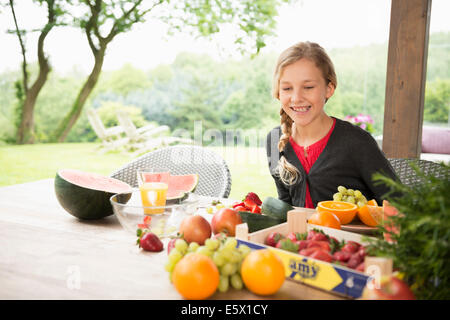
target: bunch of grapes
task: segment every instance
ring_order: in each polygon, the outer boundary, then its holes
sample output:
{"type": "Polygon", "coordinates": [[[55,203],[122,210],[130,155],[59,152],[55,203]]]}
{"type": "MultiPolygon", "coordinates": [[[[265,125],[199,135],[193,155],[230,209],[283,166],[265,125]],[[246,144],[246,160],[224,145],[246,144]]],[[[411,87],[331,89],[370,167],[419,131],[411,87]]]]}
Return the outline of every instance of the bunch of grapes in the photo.
{"type": "Polygon", "coordinates": [[[241,244],[237,249],[237,240],[233,237],[225,237],[221,239],[211,238],[206,240],[204,245],[200,246],[197,242],[191,242],[189,245],[184,239],[177,239],[175,243],[175,247],[171,250],[168,256],[168,261],[165,266],[165,270],[170,273],[170,279],[176,264],[183,258],[183,256],[191,252],[203,254],[211,258],[219,270],[220,276],[220,280],[218,288],[219,292],[226,292],[230,286],[238,290],[242,289],[244,285],[240,273],[241,265],[244,259],[252,250],[247,246],[241,244]]]}
{"type": "Polygon", "coordinates": [[[333,195],[333,200],[336,201],[342,201],[355,204],[359,207],[363,207],[367,202],[367,201],[366,197],[362,194],[360,190],[347,189],[347,188],[343,186],[339,186],[338,188],[338,192],[333,195]]]}

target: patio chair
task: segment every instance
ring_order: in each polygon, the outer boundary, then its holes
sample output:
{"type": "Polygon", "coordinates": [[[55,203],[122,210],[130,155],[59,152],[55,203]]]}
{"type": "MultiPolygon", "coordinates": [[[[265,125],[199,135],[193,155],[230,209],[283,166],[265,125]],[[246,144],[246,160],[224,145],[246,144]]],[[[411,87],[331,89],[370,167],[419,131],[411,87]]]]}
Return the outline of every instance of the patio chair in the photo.
{"type": "Polygon", "coordinates": [[[112,177],[123,181],[137,188],[137,169],[141,168],[162,167],[168,168],[174,175],[190,174],[197,173],[199,176],[199,181],[195,191],[198,195],[223,198],[228,198],[231,188],[231,175],[228,167],[224,159],[219,155],[211,150],[200,146],[186,145],[176,145],[167,147],[151,152],[147,153],[127,164],[110,175],[112,177]]]}
{"type": "Polygon", "coordinates": [[[440,178],[447,176],[448,177],[449,172],[439,163],[434,162],[426,160],[419,159],[415,159],[399,158],[397,159],[391,158],[388,159],[401,182],[406,185],[413,186],[422,182],[421,178],[417,174],[411,166],[411,162],[412,163],[416,164],[421,171],[426,175],[431,175],[440,178]]]}
{"type": "Polygon", "coordinates": [[[95,110],[91,108],[87,110],[87,116],[91,126],[98,137],[102,143],[101,147],[105,150],[103,151],[115,149],[128,145],[129,139],[125,137],[122,137],[122,133],[125,133],[124,127],[117,126],[106,128],[103,123],[101,119],[95,110]]]}

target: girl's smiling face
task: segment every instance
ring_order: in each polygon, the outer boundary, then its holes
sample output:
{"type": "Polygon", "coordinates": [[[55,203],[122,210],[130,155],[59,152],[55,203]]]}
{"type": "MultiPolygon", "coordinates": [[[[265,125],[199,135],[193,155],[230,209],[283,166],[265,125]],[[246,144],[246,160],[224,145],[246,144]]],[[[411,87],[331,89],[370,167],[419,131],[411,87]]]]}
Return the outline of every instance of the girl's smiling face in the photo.
{"type": "Polygon", "coordinates": [[[320,69],[309,59],[302,58],[291,64],[286,66],[282,71],[279,82],[279,98],[283,109],[294,122],[298,126],[307,126],[322,115],[324,115],[323,109],[325,102],[334,94],[334,87],[331,82],[327,84],[320,69]]]}

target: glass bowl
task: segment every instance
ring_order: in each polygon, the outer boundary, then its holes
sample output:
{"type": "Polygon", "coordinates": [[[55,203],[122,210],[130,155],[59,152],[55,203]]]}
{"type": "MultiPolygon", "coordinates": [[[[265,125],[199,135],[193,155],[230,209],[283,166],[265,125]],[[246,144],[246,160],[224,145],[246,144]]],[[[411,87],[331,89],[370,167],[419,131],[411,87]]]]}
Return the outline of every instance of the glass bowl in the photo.
{"type": "Polygon", "coordinates": [[[114,195],[110,198],[114,213],[124,229],[136,235],[137,229],[148,229],[161,238],[175,236],[179,229],[181,222],[186,216],[195,214],[198,209],[200,197],[193,193],[189,193],[187,198],[179,203],[171,204],[167,202],[165,206],[155,207],[143,207],[139,189],[133,189],[131,193],[122,193],[114,195]],[[162,213],[153,213],[156,211],[162,213]]]}

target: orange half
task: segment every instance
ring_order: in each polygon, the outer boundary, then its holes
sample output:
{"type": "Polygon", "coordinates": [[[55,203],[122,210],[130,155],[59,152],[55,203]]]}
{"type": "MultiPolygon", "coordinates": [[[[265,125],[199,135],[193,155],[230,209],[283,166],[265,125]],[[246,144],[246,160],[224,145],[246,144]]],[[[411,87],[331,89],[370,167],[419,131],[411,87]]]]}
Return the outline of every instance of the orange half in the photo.
{"type": "Polygon", "coordinates": [[[357,214],[359,219],[366,225],[371,227],[375,227],[383,222],[384,216],[384,210],[382,206],[365,204],[367,205],[360,208],[359,209],[357,214]]]}
{"type": "Polygon", "coordinates": [[[341,224],[347,224],[351,222],[355,217],[358,210],[358,205],[342,201],[320,201],[317,206],[317,211],[320,212],[326,211],[334,213],[339,219],[341,224]]]}

